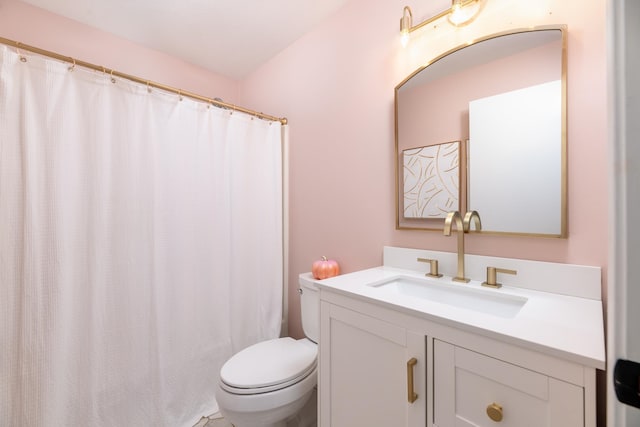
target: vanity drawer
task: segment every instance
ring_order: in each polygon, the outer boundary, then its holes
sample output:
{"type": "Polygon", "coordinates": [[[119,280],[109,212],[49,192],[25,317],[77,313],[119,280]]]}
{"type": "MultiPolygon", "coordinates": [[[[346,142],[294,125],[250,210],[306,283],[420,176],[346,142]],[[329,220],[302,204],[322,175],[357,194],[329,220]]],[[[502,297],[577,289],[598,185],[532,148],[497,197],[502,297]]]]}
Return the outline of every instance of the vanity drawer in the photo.
{"type": "Polygon", "coordinates": [[[441,427],[529,427],[576,427],[584,425],[583,388],[512,364],[441,341],[434,340],[434,426],[441,427]]]}

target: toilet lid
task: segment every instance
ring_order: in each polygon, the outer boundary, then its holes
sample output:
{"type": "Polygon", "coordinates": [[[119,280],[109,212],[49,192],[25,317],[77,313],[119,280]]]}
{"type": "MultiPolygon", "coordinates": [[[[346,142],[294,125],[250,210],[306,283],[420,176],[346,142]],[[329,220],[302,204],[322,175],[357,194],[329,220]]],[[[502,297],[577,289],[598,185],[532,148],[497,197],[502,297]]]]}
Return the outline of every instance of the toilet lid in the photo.
{"type": "Polygon", "coordinates": [[[289,382],[307,373],[316,366],[317,347],[288,337],[261,342],[244,349],[229,359],[223,366],[220,372],[221,380],[230,387],[249,389],[268,387],[289,382]]]}

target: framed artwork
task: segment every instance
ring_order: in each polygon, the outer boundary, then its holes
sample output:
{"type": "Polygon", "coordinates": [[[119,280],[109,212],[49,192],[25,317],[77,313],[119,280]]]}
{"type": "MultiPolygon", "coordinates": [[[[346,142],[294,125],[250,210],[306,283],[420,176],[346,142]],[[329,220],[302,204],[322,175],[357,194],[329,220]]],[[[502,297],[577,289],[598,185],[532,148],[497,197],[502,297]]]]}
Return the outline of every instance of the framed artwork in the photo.
{"type": "Polygon", "coordinates": [[[459,210],[460,200],[460,141],[455,141],[434,145],[414,148],[403,150],[403,218],[444,218],[450,211],[459,210]]]}

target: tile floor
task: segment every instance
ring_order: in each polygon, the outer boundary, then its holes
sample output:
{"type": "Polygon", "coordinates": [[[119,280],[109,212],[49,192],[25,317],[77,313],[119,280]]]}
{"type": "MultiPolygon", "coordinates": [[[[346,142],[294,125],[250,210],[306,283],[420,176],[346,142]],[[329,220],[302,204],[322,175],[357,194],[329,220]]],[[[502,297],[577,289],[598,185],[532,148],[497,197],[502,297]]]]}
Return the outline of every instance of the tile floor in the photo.
{"type": "Polygon", "coordinates": [[[202,417],[194,427],[232,427],[232,424],[228,422],[219,414],[215,414],[208,417],[202,417]]]}
{"type": "MultiPolygon", "coordinates": [[[[297,415],[287,421],[287,427],[317,427],[317,395],[315,389],[309,400],[297,415]]],[[[230,422],[226,421],[220,413],[216,413],[207,417],[203,417],[192,427],[235,427],[230,422]]]]}

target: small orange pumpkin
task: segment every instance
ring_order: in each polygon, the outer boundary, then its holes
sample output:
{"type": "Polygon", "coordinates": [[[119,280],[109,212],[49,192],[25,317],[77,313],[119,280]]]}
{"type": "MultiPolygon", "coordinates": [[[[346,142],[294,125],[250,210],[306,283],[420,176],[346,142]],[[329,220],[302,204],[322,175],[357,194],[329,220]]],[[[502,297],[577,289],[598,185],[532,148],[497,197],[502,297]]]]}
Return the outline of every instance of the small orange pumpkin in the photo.
{"type": "Polygon", "coordinates": [[[321,260],[317,260],[313,262],[312,269],[312,273],[314,278],[320,280],[336,276],[340,274],[340,269],[338,263],[334,260],[328,259],[324,256],[322,256],[321,260]]]}

